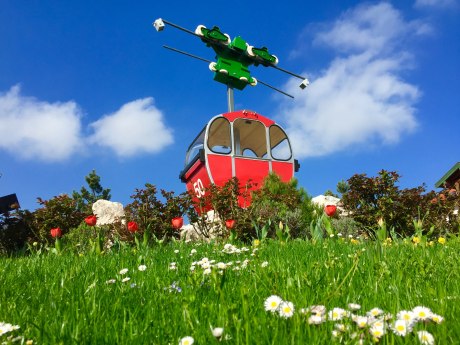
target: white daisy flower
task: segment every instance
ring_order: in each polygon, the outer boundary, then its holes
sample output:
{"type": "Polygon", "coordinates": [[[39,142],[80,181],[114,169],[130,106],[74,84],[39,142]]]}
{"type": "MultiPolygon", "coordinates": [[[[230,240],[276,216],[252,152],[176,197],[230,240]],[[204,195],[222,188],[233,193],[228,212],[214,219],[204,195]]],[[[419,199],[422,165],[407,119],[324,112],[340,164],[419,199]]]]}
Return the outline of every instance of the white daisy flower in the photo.
{"type": "Polygon", "coordinates": [[[120,276],[121,275],[125,275],[128,271],[128,270],[129,269],[125,268],[119,271],[120,276]]]}
{"type": "Polygon", "coordinates": [[[376,317],[382,314],[383,312],[383,310],[378,308],[374,308],[370,310],[367,314],[367,315],[371,316],[376,317]]]}
{"type": "Polygon", "coordinates": [[[346,315],[347,317],[347,311],[341,308],[336,307],[329,311],[328,315],[328,319],[333,321],[337,321],[342,320],[346,315]]]}
{"type": "Polygon", "coordinates": [[[174,253],[178,254],[180,252],[177,248],[175,251],[174,249],[174,253]]]}
{"type": "Polygon", "coordinates": [[[106,281],[106,284],[113,284],[117,281],[114,279],[110,279],[106,281]]]}
{"type": "Polygon", "coordinates": [[[444,320],[445,319],[441,316],[437,314],[432,313],[431,316],[431,320],[438,324],[442,323],[444,320]]]}
{"type": "Polygon", "coordinates": [[[220,262],[216,264],[217,268],[222,269],[220,270],[226,269],[227,265],[225,263],[221,262],[220,262]]]}
{"type": "Polygon", "coordinates": [[[370,334],[375,338],[379,339],[380,338],[385,334],[385,330],[383,326],[374,324],[369,330],[370,334]]]}
{"type": "Polygon", "coordinates": [[[356,316],[353,320],[359,328],[365,328],[369,323],[368,317],[362,316],[356,316]]]}
{"type": "Polygon", "coordinates": [[[396,316],[398,320],[403,320],[408,324],[412,324],[416,318],[414,313],[411,311],[403,310],[399,312],[398,312],[396,316]]]}
{"type": "Polygon", "coordinates": [[[265,261],[261,263],[261,267],[267,267],[269,263],[267,262],[269,261],[265,261]]]}
{"type": "Polygon", "coordinates": [[[201,264],[202,269],[209,269],[211,267],[211,263],[208,261],[204,262],[201,264]]]}
{"type": "Polygon", "coordinates": [[[325,321],[326,320],[324,316],[316,314],[312,314],[308,319],[308,323],[310,324],[314,324],[316,325],[324,323],[325,321]]]}
{"type": "Polygon", "coordinates": [[[361,307],[359,304],[354,303],[350,303],[349,305],[348,303],[348,308],[351,310],[356,311],[362,308],[361,307]]]}
{"type": "Polygon", "coordinates": [[[221,327],[217,327],[215,328],[211,328],[212,333],[214,337],[218,339],[222,337],[224,330],[225,329],[221,327]]]}
{"type": "Polygon", "coordinates": [[[397,335],[402,336],[406,336],[409,332],[410,334],[411,330],[408,326],[407,322],[405,320],[399,319],[398,320],[397,319],[392,327],[393,332],[397,335]]]}
{"type": "Polygon", "coordinates": [[[20,328],[21,327],[17,325],[13,325],[9,323],[0,322],[0,336],[1,336],[6,333],[16,330],[20,328]]]}
{"type": "Polygon", "coordinates": [[[322,305],[313,305],[315,306],[311,306],[309,310],[310,310],[312,314],[320,315],[321,316],[325,315],[326,311],[326,307],[322,305]]]}
{"type": "Polygon", "coordinates": [[[343,332],[347,331],[349,327],[348,327],[344,324],[340,323],[336,323],[338,324],[335,324],[335,327],[338,331],[343,332]]]}
{"type": "Polygon", "coordinates": [[[196,249],[192,249],[190,253],[190,255],[192,255],[196,253],[197,252],[196,249]]]}
{"type": "Polygon", "coordinates": [[[126,277],[122,279],[123,284],[124,282],[128,282],[130,279],[130,277],[126,277]]]}
{"type": "Polygon", "coordinates": [[[211,268],[207,268],[205,269],[204,269],[203,273],[204,275],[208,275],[211,274],[211,268]]]}
{"type": "Polygon", "coordinates": [[[431,318],[432,312],[429,308],[422,306],[417,306],[412,310],[418,320],[424,321],[430,318],[431,318]]]}
{"type": "Polygon", "coordinates": [[[433,345],[434,343],[434,339],[433,335],[426,331],[418,331],[417,334],[418,337],[422,345],[433,345]]]}
{"type": "Polygon", "coordinates": [[[279,307],[282,302],[282,300],[279,296],[273,295],[272,295],[265,300],[264,305],[266,311],[269,311],[273,313],[277,311],[279,307]]]}
{"type": "Polygon", "coordinates": [[[284,301],[280,303],[279,309],[279,313],[281,317],[288,318],[292,317],[294,313],[294,306],[292,302],[284,301]]]}
{"type": "Polygon", "coordinates": [[[147,266],[145,265],[140,265],[138,268],[139,271],[145,271],[147,268],[147,266]]]}
{"type": "Polygon", "coordinates": [[[179,341],[179,345],[192,345],[194,342],[194,338],[190,336],[187,336],[183,338],[179,341]]]}

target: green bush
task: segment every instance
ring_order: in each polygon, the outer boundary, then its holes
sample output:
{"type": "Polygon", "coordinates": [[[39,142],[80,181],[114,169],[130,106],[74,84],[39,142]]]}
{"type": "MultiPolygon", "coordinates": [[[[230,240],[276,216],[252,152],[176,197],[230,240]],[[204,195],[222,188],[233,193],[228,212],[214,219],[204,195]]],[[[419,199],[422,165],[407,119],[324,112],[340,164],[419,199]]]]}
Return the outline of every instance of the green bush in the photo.
{"type": "Polygon", "coordinates": [[[171,221],[172,219],[183,215],[191,205],[191,199],[187,193],[183,193],[177,196],[173,192],[169,192],[162,190],[160,191],[164,201],[160,200],[157,196],[157,187],[146,182],[145,189],[136,189],[134,194],[131,197],[134,201],[125,207],[125,211],[126,221],[134,221],[138,223],[140,233],[147,231],[158,239],[179,238],[180,234],[177,230],[172,228],[171,221]]]}
{"type": "Polygon", "coordinates": [[[33,235],[30,228],[25,220],[26,218],[30,217],[30,212],[16,210],[11,213],[9,212],[0,215],[0,255],[8,255],[18,251],[24,248],[29,238],[33,235]]]}
{"type": "Polygon", "coordinates": [[[240,240],[249,241],[260,236],[257,232],[263,228],[267,231],[266,238],[276,238],[281,224],[285,232],[288,229],[291,238],[305,237],[310,223],[315,217],[315,206],[304,189],[298,187],[297,180],[293,179],[285,184],[277,174],[270,174],[265,179],[260,189],[253,191],[249,197],[250,185],[241,186],[237,178],[230,179],[224,186],[211,185],[206,191],[205,196],[200,199],[197,207],[200,212],[192,209],[189,217],[191,221],[197,223],[199,230],[204,234],[210,233],[209,224],[205,223],[204,211],[212,209],[216,212],[221,221],[222,232],[218,236],[225,238],[230,236],[230,230],[225,228],[225,220],[231,219],[235,220],[235,227],[231,230],[240,240]],[[251,200],[250,207],[239,207],[238,200],[251,200]]]}
{"type": "Polygon", "coordinates": [[[390,172],[383,170],[375,177],[368,177],[364,174],[355,174],[348,181],[349,189],[343,196],[342,201],[344,209],[369,232],[373,233],[377,228],[379,219],[384,220],[388,229],[392,229],[399,235],[404,237],[413,235],[415,231],[414,221],[420,220],[425,231],[432,230],[433,234],[444,232],[459,233],[459,216],[452,213],[459,200],[458,194],[451,194],[444,192],[439,193],[433,192],[425,193],[425,185],[408,189],[401,189],[397,186],[400,176],[397,172],[390,172]]]}
{"type": "Polygon", "coordinates": [[[78,227],[84,218],[85,214],[78,210],[77,204],[76,200],[66,194],[61,194],[63,195],[56,196],[49,200],[43,200],[38,197],[38,202],[42,207],[34,211],[31,216],[27,219],[27,223],[34,235],[32,240],[44,243],[52,242],[51,241],[50,229],[58,227],[62,230],[63,235],[67,234],[72,229],[78,227]]]}

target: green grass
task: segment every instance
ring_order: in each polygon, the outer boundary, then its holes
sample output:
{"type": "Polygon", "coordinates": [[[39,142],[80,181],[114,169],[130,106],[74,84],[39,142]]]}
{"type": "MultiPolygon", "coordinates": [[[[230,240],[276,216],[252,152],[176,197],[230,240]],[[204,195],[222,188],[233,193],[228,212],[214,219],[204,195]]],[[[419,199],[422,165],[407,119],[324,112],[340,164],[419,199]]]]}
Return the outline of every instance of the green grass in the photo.
{"type": "MultiPolygon", "coordinates": [[[[456,240],[427,247],[404,243],[383,247],[374,242],[355,245],[342,241],[329,240],[318,244],[302,241],[293,241],[283,244],[272,240],[262,244],[252,257],[252,250],[238,254],[226,254],[222,252],[223,244],[194,244],[177,243],[138,251],[127,248],[101,255],[47,254],[16,258],[0,258],[0,321],[21,326],[19,330],[0,336],[0,341],[5,341],[8,335],[21,335],[37,344],[177,344],[184,336],[192,336],[197,344],[218,344],[209,327],[224,327],[223,344],[330,344],[335,322],[328,321],[320,325],[310,325],[299,309],[320,304],[330,309],[337,307],[346,308],[349,303],[359,303],[362,308],[357,314],[364,314],[376,306],[393,315],[404,309],[409,310],[417,306],[425,306],[446,319],[440,324],[418,324],[416,330],[425,329],[434,335],[437,344],[460,344],[460,327],[457,319],[460,315],[460,280],[459,257],[460,243],[456,240]],[[271,295],[277,295],[295,305],[294,316],[286,319],[264,310],[264,300],[271,295]],[[203,275],[203,269],[197,264],[193,274],[190,269],[192,263],[205,257],[220,262],[234,262],[220,275],[215,267],[210,275],[203,275]],[[245,259],[249,259],[248,266],[236,270],[245,259]],[[170,262],[176,262],[177,270],[170,270],[170,262]],[[142,263],[148,267],[144,272],[137,269],[142,263]],[[126,275],[118,274],[123,267],[129,269],[126,275]],[[174,282],[182,291],[170,288],[174,282]],[[105,283],[110,279],[117,279],[114,284],[105,283]],[[131,277],[128,282],[120,282],[124,277],[131,277]],[[264,261],[268,261],[268,266],[260,267],[264,261]],[[190,256],[192,248],[196,253],[190,256]]],[[[384,344],[420,344],[415,334],[400,338],[390,331],[378,342],[384,344]]],[[[346,336],[343,343],[356,344],[356,339],[348,343],[346,336]]]]}

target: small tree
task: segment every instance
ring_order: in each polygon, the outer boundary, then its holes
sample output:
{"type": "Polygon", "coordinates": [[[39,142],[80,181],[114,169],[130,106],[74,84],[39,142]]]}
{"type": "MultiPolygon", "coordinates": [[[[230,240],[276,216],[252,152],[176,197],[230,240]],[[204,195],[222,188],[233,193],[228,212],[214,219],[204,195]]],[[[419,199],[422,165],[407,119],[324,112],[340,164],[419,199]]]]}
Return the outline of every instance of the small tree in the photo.
{"type": "Polygon", "coordinates": [[[90,191],[84,187],[81,188],[80,193],[73,191],[72,196],[76,203],[78,210],[85,214],[90,214],[92,211],[92,204],[98,200],[111,200],[110,189],[104,189],[100,182],[100,178],[94,170],[85,177],[85,179],[90,189],[90,191]]]}

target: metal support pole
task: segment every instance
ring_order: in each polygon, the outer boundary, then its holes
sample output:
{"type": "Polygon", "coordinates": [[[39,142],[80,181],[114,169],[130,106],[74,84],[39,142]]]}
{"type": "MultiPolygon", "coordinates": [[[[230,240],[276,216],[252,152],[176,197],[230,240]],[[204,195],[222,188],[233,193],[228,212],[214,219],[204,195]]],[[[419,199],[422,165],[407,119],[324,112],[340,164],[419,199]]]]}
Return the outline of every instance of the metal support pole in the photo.
{"type": "Polygon", "coordinates": [[[234,91],[232,86],[227,85],[227,94],[228,106],[228,110],[229,112],[233,112],[234,110],[234,91]]]}

